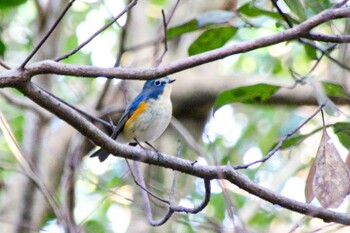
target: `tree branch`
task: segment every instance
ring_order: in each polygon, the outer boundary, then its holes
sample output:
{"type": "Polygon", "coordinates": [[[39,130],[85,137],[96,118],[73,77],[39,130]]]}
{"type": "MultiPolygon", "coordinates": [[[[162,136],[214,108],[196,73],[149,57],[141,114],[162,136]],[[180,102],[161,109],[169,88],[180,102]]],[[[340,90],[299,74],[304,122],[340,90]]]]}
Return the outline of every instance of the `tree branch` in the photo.
{"type": "Polygon", "coordinates": [[[127,12],[133,7],[136,5],[138,0],[133,0],[126,6],[124,10],[97,31],[85,41],[74,49],[69,52],[66,54],[61,56],[54,59],[57,62],[63,60],[74,54],[89,43],[97,36],[113,24],[122,16],[127,12]]]}
{"type": "Polygon", "coordinates": [[[181,159],[170,155],[162,154],[162,160],[156,152],[128,146],[118,143],[110,138],[93,125],[83,117],[45,93],[30,83],[26,83],[18,88],[29,98],[70,124],[74,128],[93,142],[109,151],[113,154],[117,154],[120,157],[175,170],[177,170],[183,173],[209,180],[222,178],[227,180],[248,192],[269,202],[286,208],[296,212],[314,217],[320,218],[327,222],[335,222],[343,224],[350,224],[350,215],[337,212],[323,208],[317,207],[288,198],[275,193],[249,180],[238,172],[233,169],[231,165],[219,166],[205,166],[197,163],[193,165],[192,161],[181,159]]]}
{"type": "MultiPolygon", "coordinates": [[[[124,68],[120,67],[116,68],[103,68],[91,66],[63,64],[52,61],[45,61],[34,63],[28,66],[24,73],[29,78],[39,74],[55,73],[55,74],[85,77],[93,77],[102,76],[108,78],[133,79],[144,79],[142,80],[152,79],[175,73],[181,71],[227,57],[232,55],[250,51],[260,48],[290,40],[297,39],[301,37],[306,37],[311,29],[323,23],[337,18],[350,17],[350,7],[335,9],[331,9],[324,11],[317,15],[294,27],[278,33],[260,38],[227,46],[226,47],[213,50],[197,55],[181,59],[166,65],[162,65],[156,68],[151,68],[147,69],[143,68],[124,68]]],[[[14,80],[6,86],[6,81],[2,80],[10,75],[13,76],[19,76],[14,69],[0,74],[0,87],[13,86],[14,80]]]]}
{"type": "Polygon", "coordinates": [[[75,0],[71,0],[66,6],[61,14],[47,33],[44,37],[39,43],[32,51],[23,62],[20,66],[20,67],[22,70],[29,61],[38,51],[46,41],[52,33],[59,23],[60,23],[64,16],[73,4],[75,0]]]}

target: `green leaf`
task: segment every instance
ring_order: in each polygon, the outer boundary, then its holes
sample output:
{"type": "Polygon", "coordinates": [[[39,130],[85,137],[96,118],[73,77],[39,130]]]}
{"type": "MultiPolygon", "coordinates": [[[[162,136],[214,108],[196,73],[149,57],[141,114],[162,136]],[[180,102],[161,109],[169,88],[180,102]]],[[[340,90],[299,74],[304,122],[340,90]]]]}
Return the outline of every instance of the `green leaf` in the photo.
{"type": "Polygon", "coordinates": [[[164,6],[166,2],[166,0],[151,0],[151,3],[157,5],[164,6]]]}
{"type": "Polygon", "coordinates": [[[84,228],[87,233],[101,233],[105,232],[105,228],[106,229],[104,225],[99,222],[93,220],[89,220],[91,221],[87,221],[84,225],[84,228]]]}
{"type": "Polygon", "coordinates": [[[343,122],[339,122],[333,125],[333,130],[336,135],[343,146],[348,149],[350,148],[350,123],[343,122]]]}
{"type": "Polygon", "coordinates": [[[297,136],[296,136],[289,138],[282,143],[281,149],[286,149],[299,144],[309,136],[310,135],[299,135],[297,136]]]}
{"type": "Polygon", "coordinates": [[[28,0],[0,0],[0,10],[1,8],[14,7],[20,5],[26,2],[28,0]]]}
{"type": "Polygon", "coordinates": [[[204,32],[192,43],[188,50],[188,55],[193,55],[201,53],[218,48],[222,47],[228,40],[234,36],[237,31],[237,28],[231,27],[221,27],[219,28],[211,29],[204,32]]]}
{"type": "MultiPolygon", "coordinates": [[[[321,128],[318,128],[309,133],[301,135],[297,135],[289,138],[282,143],[281,149],[286,149],[299,144],[307,138],[316,133],[324,129],[322,128],[324,127],[319,127],[321,128]]],[[[274,148],[276,145],[275,143],[274,148]]]]}
{"type": "Polygon", "coordinates": [[[196,19],[191,20],[181,25],[170,28],[167,31],[167,37],[169,40],[179,36],[183,34],[197,30],[199,27],[198,28],[198,23],[196,19]]]}
{"type": "Polygon", "coordinates": [[[316,14],[320,13],[320,12],[325,10],[331,8],[332,3],[328,0],[318,0],[316,1],[312,0],[309,0],[305,1],[305,8],[309,14],[307,15],[312,16],[316,14]]]}
{"type": "Polygon", "coordinates": [[[283,2],[285,2],[292,12],[296,15],[303,21],[307,19],[305,12],[304,7],[300,0],[286,0],[283,2]]]}
{"type": "Polygon", "coordinates": [[[317,50],[313,47],[312,47],[309,45],[305,44],[304,47],[306,53],[309,58],[313,60],[317,60],[318,59],[317,54],[317,50]]]}
{"type": "Polygon", "coordinates": [[[169,40],[179,36],[186,33],[196,31],[196,30],[205,28],[211,25],[218,25],[226,23],[235,16],[235,13],[230,11],[217,10],[215,11],[211,11],[205,12],[196,18],[189,21],[185,23],[168,29],[167,32],[167,37],[169,40]]]}
{"type": "Polygon", "coordinates": [[[324,90],[328,96],[339,97],[344,98],[348,98],[348,96],[341,85],[335,83],[324,81],[323,80],[322,85],[324,90]]]}
{"type": "Polygon", "coordinates": [[[262,230],[268,228],[271,224],[271,223],[275,218],[276,217],[274,212],[272,211],[265,210],[261,209],[258,209],[258,211],[255,211],[253,216],[249,219],[248,224],[251,226],[253,226],[260,230],[258,231],[261,232],[265,232],[265,230],[262,230]]]}
{"type": "Polygon", "coordinates": [[[0,40],[0,57],[4,57],[4,56],[6,49],[6,45],[2,42],[4,41],[0,40]]]}
{"type": "Polygon", "coordinates": [[[265,101],[277,91],[280,87],[278,86],[266,84],[256,84],[256,85],[240,87],[238,88],[222,92],[217,98],[214,104],[214,112],[223,106],[227,104],[238,102],[245,103],[260,103],[264,101],[265,101]]]}
{"type": "Polygon", "coordinates": [[[263,16],[267,16],[275,19],[282,20],[282,19],[279,13],[269,11],[256,7],[250,3],[246,3],[239,8],[239,11],[240,13],[250,17],[263,16]]]}
{"type": "Polygon", "coordinates": [[[235,16],[235,13],[230,11],[218,10],[214,10],[216,11],[211,11],[203,13],[203,14],[198,17],[197,16],[198,27],[202,27],[206,25],[215,24],[219,24],[226,23],[235,16]]]}
{"type": "MultiPolygon", "coordinates": [[[[255,17],[264,16],[268,17],[282,21],[284,21],[284,20],[278,12],[268,11],[264,9],[259,8],[248,2],[249,3],[247,3],[243,5],[238,9],[239,13],[243,14],[249,17],[255,17]]],[[[293,23],[299,23],[299,22],[291,17],[287,14],[286,13],[286,17],[293,23]]]]}

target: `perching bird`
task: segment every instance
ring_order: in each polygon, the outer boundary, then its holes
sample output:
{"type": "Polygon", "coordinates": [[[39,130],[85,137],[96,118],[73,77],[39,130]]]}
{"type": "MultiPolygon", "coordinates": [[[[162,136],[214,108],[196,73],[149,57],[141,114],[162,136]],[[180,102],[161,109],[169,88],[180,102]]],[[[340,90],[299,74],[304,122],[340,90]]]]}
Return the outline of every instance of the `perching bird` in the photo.
{"type": "MultiPolygon", "coordinates": [[[[155,140],[165,131],[170,122],[172,114],[172,105],[170,97],[172,87],[170,84],[176,80],[166,77],[155,80],[150,80],[145,83],[141,92],[126,109],[110,137],[115,140],[122,131],[128,141],[134,140],[137,142],[147,142],[155,140]]],[[[90,157],[98,157],[101,163],[102,162],[107,159],[110,153],[102,148],[92,154],[90,157]]]]}

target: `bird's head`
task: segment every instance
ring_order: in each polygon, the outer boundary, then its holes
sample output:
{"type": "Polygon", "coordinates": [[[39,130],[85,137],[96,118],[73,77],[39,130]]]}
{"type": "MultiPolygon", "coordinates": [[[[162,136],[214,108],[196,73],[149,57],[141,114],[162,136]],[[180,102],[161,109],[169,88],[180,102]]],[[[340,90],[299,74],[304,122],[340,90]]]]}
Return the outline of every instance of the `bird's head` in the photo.
{"type": "Polygon", "coordinates": [[[164,77],[162,78],[153,80],[149,80],[145,82],[143,89],[143,92],[148,94],[150,98],[154,98],[154,99],[158,98],[159,95],[164,94],[170,95],[171,89],[171,85],[169,85],[175,81],[175,80],[168,77],[164,77]]]}

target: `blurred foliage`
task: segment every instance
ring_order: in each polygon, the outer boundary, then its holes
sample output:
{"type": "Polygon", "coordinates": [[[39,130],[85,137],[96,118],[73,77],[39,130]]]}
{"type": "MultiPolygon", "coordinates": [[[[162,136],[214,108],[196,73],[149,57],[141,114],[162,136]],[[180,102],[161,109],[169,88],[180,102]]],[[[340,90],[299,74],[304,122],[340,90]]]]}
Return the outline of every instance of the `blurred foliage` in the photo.
{"type": "MultiPolygon", "coordinates": [[[[252,162],[264,156],[287,134],[307,118],[315,110],[305,107],[268,106],[264,102],[284,86],[268,84],[270,80],[290,83],[294,81],[290,75],[290,69],[301,74],[307,74],[320,54],[313,48],[295,41],[283,43],[236,55],[224,60],[226,72],[247,77],[251,75],[263,77],[259,83],[247,86],[242,86],[219,93],[213,107],[215,113],[213,117],[208,116],[207,129],[215,120],[215,115],[221,111],[236,124],[230,130],[235,134],[221,133],[215,128],[213,136],[206,131],[202,132],[200,143],[208,157],[199,159],[210,164],[240,164],[252,162]]],[[[287,26],[280,14],[274,9],[270,1],[239,1],[236,13],[228,9],[206,9],[201,12],[187,10],[186,2],[174,13],[184,16],[167,29],[167,37],[170,42],[182,43],[185,39],[184,53],[190,56],[202,53],[231,44],[255,39],[284,30],[287,26]]],[[[77,203],[75,217],[87,232],[113,232],[113,224],[130,224],[145,219],[138,190],[130,176],[124,160],[107,161],[101,172],[94,162],[84,159],[79,175],[76,179],[77,185],[76,195],[77,203]]],[[[279,192],[288,186],[291,177],[302,180],[306,177],[301,175],[309,163],[312,151],[304,148],[317,148],[312,138],[322,130],[320,120],[316,119],[309,122],[307,130],[297,133],[283,143],[281,151],[277,152],[271,160],[242,171],[245,176],[258,183],[279,192]],[[301,157],[298,166],[291,166],[296,156],[301,157]],[[289,176],[285,175],[288,166],[292,169],[289,176]]],[[[0,1],[0,57],[13,68],[25,57],[38,39],[35,25],[37,14],[33,1],[20,0],[0,1]]],[[[204,211],[196,215],[177,214],[164,226],[157,228],[147,228],[146,232],[219,232],[233,230],[233,224],[228,215],[229,206],[218,184],[214,187],[209,205],[204,211]]],[[[273,224],[288,225],[286,232],[300,220],[299,216],[295,216],[288,211],[258,203],[256,199],[233,186],[229,186],[227,190],[233,203],[233,210],[239,220],[244,220],[243,224],[246,228],[258,232],[274,232],[272,228],[273,224]]],[[[95,24],[104,23],[112,16],[107,2],[95,1],[91,3],[81,1],[71,8],[65,18],[59,48],[59,56],[72,50],[94,32],[95,24]]],[[[118,50],[120,30],[118,26],[113,25],[102,34],[103,39],[97,39],[103,46],[95,42],[63,61],[63,63],[112,66],[118,50]]],[[[93,109],[96,95],[102,88],[100,80],[86,79],[67,79],[63,77],[56,77],[52,88],[52,92],[71,103],[93,109]]],[[[297,24],[332,6],[330,1],[298,0],[285,0],[286,16],[293,24],[297,24]]],[[[197,205],[203,199],[203,190],[197,179],[180,176],[175,200],[197,205]]],[[[0,99],[1,110],[7,118],[18,141],[23,139],[25,111],[0,99]]],[[[173,174],[169,171],[160,171],[152,168],[149,175],[152,180],[148,182],[149,189],[164,197],[168,196],[173,174]]],[[[164,9],[167,13],[174,2],[165,0],[150,0],[146,9],[150,26],[154,27],[154,12],[157,12],[157,22],[161,23],[161,13],[155,10],[164,9]]],[[[344,121],[333,123],[334,136],[344,148],[350,148],[350,124],[344,121]]],[[[331,97],[348,98],[341,83],[322,81],[322,85],[326,94],[331,97]]],[[[1,161],[8,161],[15,166],[15,160],[11,155],[4,138],[0,135],[1,161]]],[[[317,29],[324,32],[339,31],[344,22],[340,20],[336,26],[326,22],[317,29]]],[[[182,149],[184,158],[193,158],[195,154],[189,146],[182,149]]],[[[155,214],[163,213],[164,207],[151,200],[155,214]]],[[[123,59],[132,60],[137,64],[141,58],[132,56],[132,52],[127,52],[123,59]]],[[[1,170],[0,181],[11,175],[13,171],[1,170]]],[[[43,220],[48,227],[55,218],[51,213],[43,220]]],[[[52,120],[50,124],[59,127],[58,121],[52,120]]],[[[17,93],[11,93],[16,97],[23,98],[17,93]]],[[[181,49],[181,46],[169,49],[181,49]]]]}
{"type": "Polygon", "coordinates": [[[0,3],[0,10],[8,7],[9,8],[18,6],[26,2],[28,0],[1,0],[0,3]]]}
{"type": "Polygon", "coordinates": [[[235,103],[239,102],[244,103],[250,103],[250,104],[254,103],[258,104],[263,102],[269,98],[271,96],[277,91],[278,91],[280,87],[272,85],[264,84],[257,84],[257,85],[241,87],[231,90],[223,92],[219,95],[214,104],[214,112],[226,104],[231,103],[235,103]]]}
{"type": "Polygon", "coordinates": [[[192,44],[188,49],[188,54],[191,55],[195,55],[201,53],[218,48],[222,47],[233,35],[237,32],[237,28],[231,27],[218,27],[220,28],[210,29],[202,33],[192,44]]]}
{"type": "MultiPolygon", "coordinates": [[[[231,19],[236,15],[232,12],[228,11],[217,10],[219,11],[211,11],[205,12],[199,16],[195,19],[193,19],[183,24],[173,27],[169,28],[167,31],[167,38],[170,40],[186,33],[195,31],[199,29],[202,29],[210,27],[223,25],[228,23],[230,19],[231,19]]],[[[202,38],[209,37],[212,35],[210,34],[206,34],[208,35],[202,35],[202,38]]],[[[208,38],[207,42],[208,41],[212,41],[210,42],[215,43],[212,38],[208,38]]],[[[227,41],[230,37],[225,41],[226,43],[227,41]]],[[[206,45],[202,46],[206,48],[206,45]]],[[[222,46],[224,43],[220,45],[222,46]]]]}

